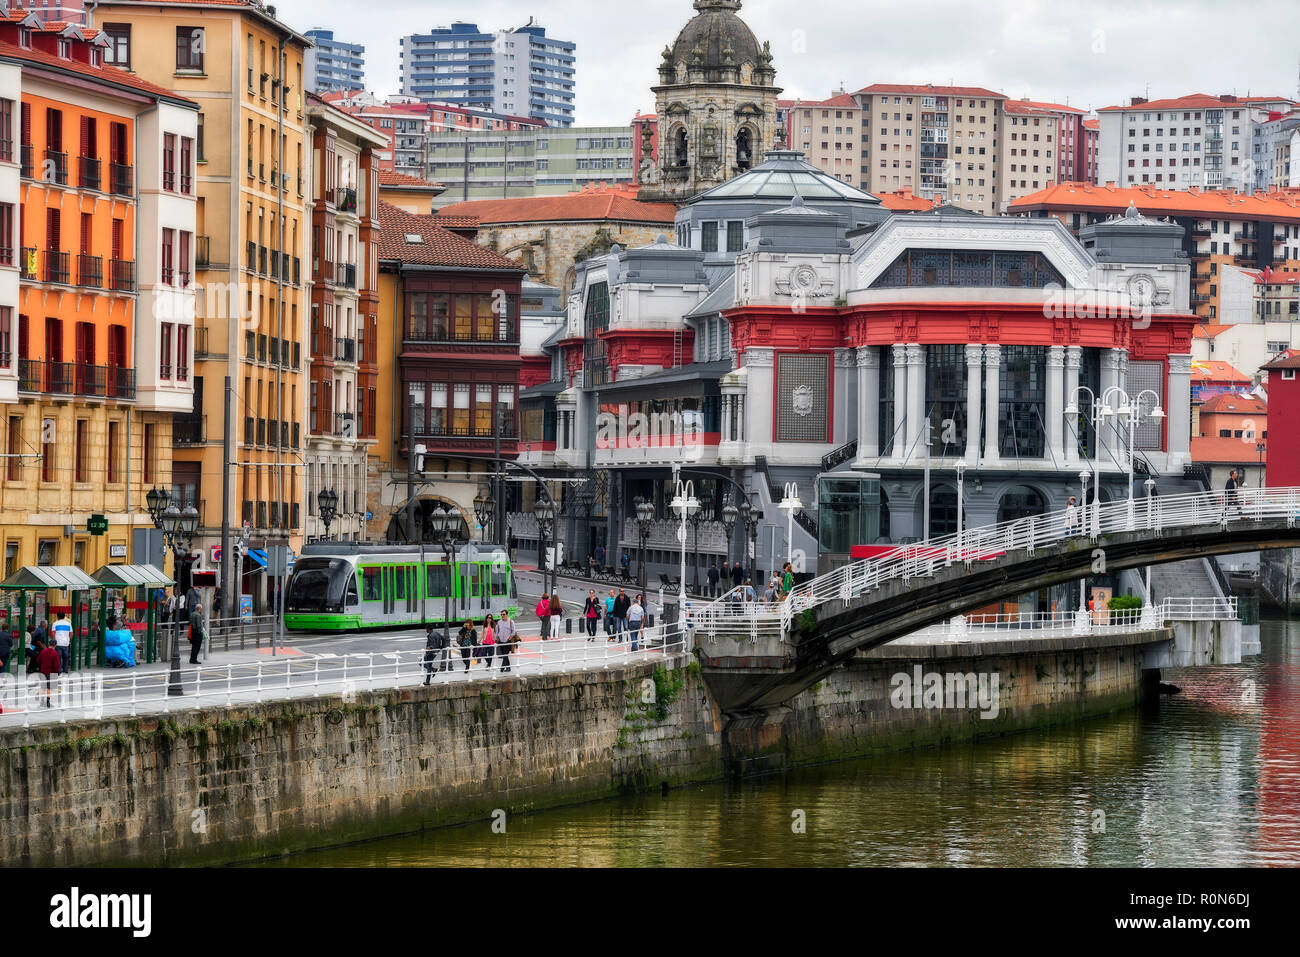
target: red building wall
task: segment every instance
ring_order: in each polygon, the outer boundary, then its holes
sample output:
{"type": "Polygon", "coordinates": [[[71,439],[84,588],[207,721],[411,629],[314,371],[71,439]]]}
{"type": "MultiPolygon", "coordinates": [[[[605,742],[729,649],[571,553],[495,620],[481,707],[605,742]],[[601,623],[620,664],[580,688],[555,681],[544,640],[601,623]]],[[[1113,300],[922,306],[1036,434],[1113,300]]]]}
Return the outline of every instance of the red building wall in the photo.
{"type": "Polygon", "coordinates": [[[1268,487],[1292,487],[1300,484],[1300,442],[1296,442],[1290,430],[1284,423],[1294,423],[1300,419],[1300,370],[1269,370],[1268,388],[1269,416],[1275,427],[1270,433],[1267,452],[1266,479],[1268,487]],[[1295,376],[1291,380],[1283,379],[1283,374],[1289,371],[1295,376]]]}

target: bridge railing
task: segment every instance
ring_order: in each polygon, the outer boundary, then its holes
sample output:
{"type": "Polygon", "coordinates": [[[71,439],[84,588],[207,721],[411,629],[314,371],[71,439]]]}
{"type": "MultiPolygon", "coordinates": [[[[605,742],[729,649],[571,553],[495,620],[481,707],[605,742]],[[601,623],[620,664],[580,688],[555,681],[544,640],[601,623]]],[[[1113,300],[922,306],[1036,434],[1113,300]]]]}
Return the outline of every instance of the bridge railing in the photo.
{"type": "Polygon", "coordinates": [[[1046,613],[978,614],[959,616],[907,635],[902,640],[963,640],[995,634],[1011,634],[1029,638],[1058,636],[1064,634],[1096,634],[1121,633],[1158,628],[1171,621],[1232,620],[1237,618],[1237,598],[1170,597],[1153,606],[1139,609],[1079,611],[1058,611],[1046,613]]]}
{"type": "Polygon", "coordinates": [[[167,669],[133,672],[82,672],[45,679],[39,674],[28,675],[25,682],[0,674],[0,726],[99,718],[109,715],[155,714],[289,698],[312,697],[419,685],[428,679],[439,683],[494,680],[505,674],[516,676],[604,669],[644,661],[654,661],[689,650],[681,628],[660,626],[641,635],[636,651],[626,637],[617,642],[590,642],[583,637],[521,642],[509,652],[509,671],[502,671],[505,663],[492,646],[473,647],[467,660],[456,646],[439,655],[423,648],[372,653],[297,656],[182,668],[178,694],[170,694],[173,682],[167,669]]]}
{"type": "MultiPolygon", "coordinates": [[[[939,567],[995,561],[1015,550],[1033,554],[1036,549],[1079,538],[1095,541],[1102,535],[1145,530],[1157,535],[1169,529],[1218,525],[1225,527],[1259,521],[1283,519],[1291,526],[1300,520],[1300,488],[1261,488],[1149,497],[1088,506],[969,529],[925,542],[902,545],[881,558],[855,562],[796,586],[778,607],[764,606],[754,614],[780,618],[782,631],[787,633],[794,616],[831,600],[848,601],[889,581],[932,576],[939,567]]],[[[725,612],[698,608],[691,613],[695,620],[720,619],[725,612]]]]}

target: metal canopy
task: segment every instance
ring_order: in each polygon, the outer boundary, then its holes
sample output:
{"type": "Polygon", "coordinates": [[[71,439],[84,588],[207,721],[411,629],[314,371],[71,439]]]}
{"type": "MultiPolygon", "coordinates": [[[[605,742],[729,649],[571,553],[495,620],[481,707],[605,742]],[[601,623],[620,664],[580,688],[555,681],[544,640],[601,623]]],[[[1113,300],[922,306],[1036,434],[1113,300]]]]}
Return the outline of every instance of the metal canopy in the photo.
{"type": "Polygon", "coordinates": [[[35,590],[60,589],[81,591],[98,589],[102,585],[76,566],[24,566],[0,584],[1,590],[35,590]]]}
{"type": "Polygon", "coordinates": [[[93,578],[99,585],[117,588],[138,587],[153,588],[174,585],[174,580],[154,565],[133,565],[111,564],[102,567],[93,573],[93,578]]]}

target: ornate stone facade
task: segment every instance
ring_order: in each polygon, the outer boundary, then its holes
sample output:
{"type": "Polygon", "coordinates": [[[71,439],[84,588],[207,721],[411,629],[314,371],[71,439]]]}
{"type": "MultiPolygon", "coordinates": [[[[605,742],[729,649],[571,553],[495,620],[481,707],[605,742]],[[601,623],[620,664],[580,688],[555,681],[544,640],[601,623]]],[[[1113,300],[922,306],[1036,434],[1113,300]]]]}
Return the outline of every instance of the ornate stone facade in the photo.
{"type": "Polygon", "coordinates": [[[766,151],[777,146],[777,89],[769,43],[759,44],[749,27],[736,15],[741,0],[694,0],[697,15],[687,23],[672,46],[664,49],[659,71],[659,85],[654,87],[659,126],[657,167],[642,163],[642,200],[682,201],[756,166],[766,151]]]}

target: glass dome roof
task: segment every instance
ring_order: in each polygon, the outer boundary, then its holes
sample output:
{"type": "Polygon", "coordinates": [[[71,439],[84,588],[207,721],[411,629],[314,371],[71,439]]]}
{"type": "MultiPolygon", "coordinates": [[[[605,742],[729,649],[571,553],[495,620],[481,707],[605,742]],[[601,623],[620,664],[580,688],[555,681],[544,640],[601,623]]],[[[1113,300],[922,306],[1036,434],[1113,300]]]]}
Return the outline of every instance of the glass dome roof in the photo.
{"type": "Polygon", "coordinates": [[[806,162],[802,152],[790,150],[767,151],[763,163],[740,175],[691,199],[687,205],[709,200],[741,201],[749,199],[770,200],[791,200],[798,195],[807,201],[832,200],[854,202],[878,207],[882,202],[876,197],[841,181],[806,162]]]}

